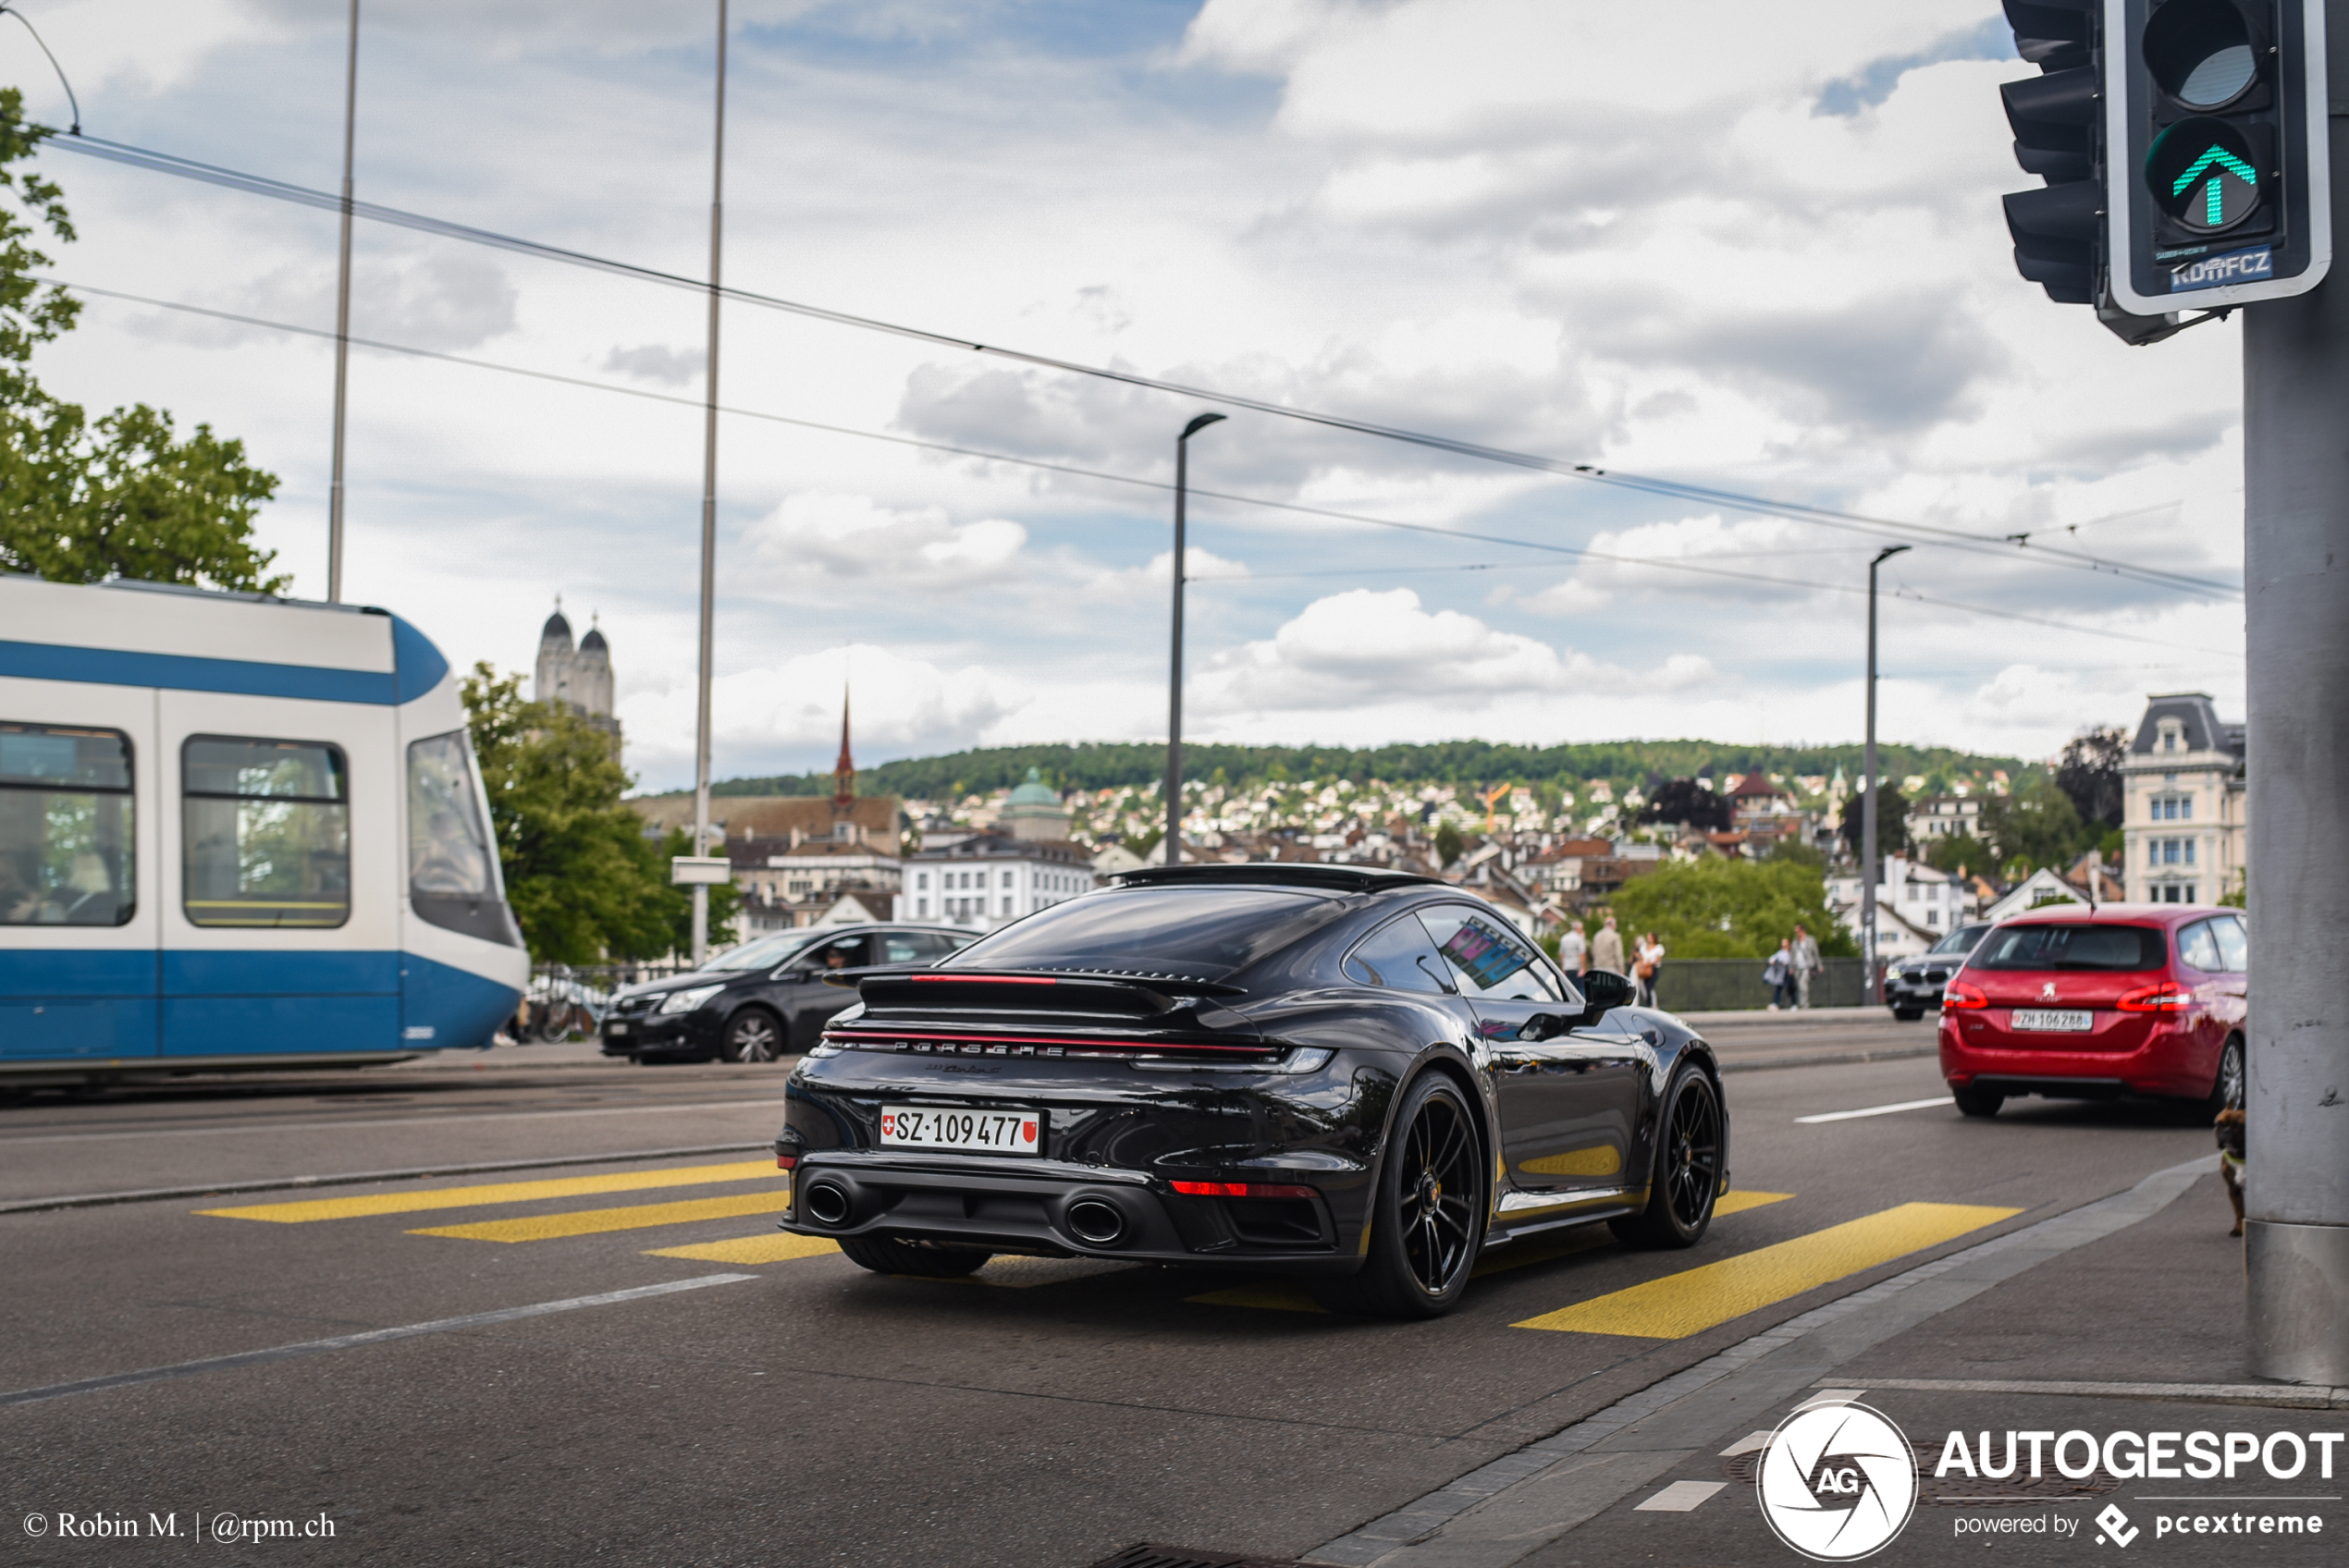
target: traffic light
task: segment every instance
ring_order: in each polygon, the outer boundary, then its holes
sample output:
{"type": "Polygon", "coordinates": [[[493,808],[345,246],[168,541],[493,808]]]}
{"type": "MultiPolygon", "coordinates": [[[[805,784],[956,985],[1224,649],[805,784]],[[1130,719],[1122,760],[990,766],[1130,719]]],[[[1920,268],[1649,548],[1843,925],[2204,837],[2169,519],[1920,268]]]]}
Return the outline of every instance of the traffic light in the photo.
{"type": "Polygon", "coordinates": [[[2109,296],[2119,309],[2142,313],[2235,305],[2305,292],[2324,277],[2331,252],[2324,0],[2102,0],[2113,69],[2104,109],[2109,166],[2106,250],[2109,296]]]}
{"type": "Polygon", "coordinates": [[[2000,92],[2014,137],[2014,155],[2025,172],[2042,177],[2045,187],[2003,197],[2018,271],[2060,303],[2095,304],[2099,291],[2105,199],[2102,146],[2102,60],[2098,47],[2102,0],[2003,0],[2021,58],[2039,67],[2042,75],[2003,84],[2000,92]]]}
{"type": "Polygon", "coordinates": [[[2018,163],[2045,186],[2003,197],[2018,270],[2059,302],[2092,305],[2104,324],[2131,343],[2156,342],[2178,330],[2185,308],[2215,309],[2303,292],[2322,279],[2331,259],[2323,0],[2003,0],[2019,55],[2041,73],[2000,87],[2018,163]]]}

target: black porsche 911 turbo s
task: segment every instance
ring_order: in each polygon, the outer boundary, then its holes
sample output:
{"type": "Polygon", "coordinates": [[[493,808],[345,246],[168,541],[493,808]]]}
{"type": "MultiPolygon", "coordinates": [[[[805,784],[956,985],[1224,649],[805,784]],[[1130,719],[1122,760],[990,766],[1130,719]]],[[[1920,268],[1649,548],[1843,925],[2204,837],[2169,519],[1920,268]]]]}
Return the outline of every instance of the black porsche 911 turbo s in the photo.
{"type": "Polygon", "coordinates": [[[968,1275],[999,1252],[1306,1274],[1327,1305],[1423,1317],[1457,1305],[1481,1249],[1538,1231],[1603,1220],[1632,1244],[1685,1248],[1703,1237],[1728,1181],[1728,1119],[1712,1049],[1672,1015],[1627,1006],[1629,981],[1602,972],[1572,982],[1481,900],[1432,878],[1338,865],[1208,865],[1145,869],[999,929],[934,968],[856,975],[860,1002],[836,1016],[789,1079],[778,1162],[794,1173],[783,1230],[837,1241],[850,1259],[882,1273],[968,1275]]]}

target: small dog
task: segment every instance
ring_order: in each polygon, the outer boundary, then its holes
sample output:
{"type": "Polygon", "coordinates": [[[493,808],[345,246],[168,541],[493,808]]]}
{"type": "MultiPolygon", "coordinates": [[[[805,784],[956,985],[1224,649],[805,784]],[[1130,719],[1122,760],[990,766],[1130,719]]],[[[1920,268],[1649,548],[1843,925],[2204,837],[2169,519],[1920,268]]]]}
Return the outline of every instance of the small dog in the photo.
{"type": "Polygon", "coordinates": [[[2234,1216],[2234,1225],[2228,1234],[2240,1237],[2244,1234],[2244,1172],[2246,1165],[2246,1117],[2242,1109],[2226,1109],[2219,1113],[2214,1121],[2214,1133],[2220,1151],[2220,1167],[2234,1216]]]}

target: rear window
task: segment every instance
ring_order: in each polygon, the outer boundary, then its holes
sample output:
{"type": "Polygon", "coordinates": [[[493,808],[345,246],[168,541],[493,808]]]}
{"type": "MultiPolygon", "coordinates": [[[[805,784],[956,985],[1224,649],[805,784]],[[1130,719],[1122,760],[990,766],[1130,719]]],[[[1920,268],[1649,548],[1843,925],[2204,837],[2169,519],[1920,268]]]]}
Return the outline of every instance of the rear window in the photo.
{"type": "Polygon", "coordinates": [[[1968,959],[1967,968],[1986,971],[2137,971],[2162,968],[2166,962],[2165,933],[2158,927],[2083,923],[2017,925],[1995,930],[1968,959]]]}
{"type": "Polygon", "coordinates": [[[1342,913],[1336,901],[1317,895],[1253,888],[1216,887],[1149,887],[1105,891],[1056,904],[981,938],[941,964],[945,968],[1067,969],[1113,973],[1170,974],[1199,979],[1220,979],[1293,941],[1342,913]]]}
{"type": "Polygon", "coordinates": [[[1971,925],[1953,931],[1929,949],[1930,953],[1939,955],[1955,953],[1962,954],[1971,950],[1991,927],[1986,925],[1971,925]]]}

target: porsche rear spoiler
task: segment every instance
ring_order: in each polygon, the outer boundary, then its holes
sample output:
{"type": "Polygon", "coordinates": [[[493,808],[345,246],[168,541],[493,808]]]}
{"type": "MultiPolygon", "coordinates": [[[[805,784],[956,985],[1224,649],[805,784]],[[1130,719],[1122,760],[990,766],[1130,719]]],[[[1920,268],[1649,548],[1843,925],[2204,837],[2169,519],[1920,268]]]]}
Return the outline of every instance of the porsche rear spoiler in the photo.
{"type": "Polygon", "coordinates": [[[826,977],[835,985],[854,985],[870,1013],[974,1009],[1030,1013],[1065,1012],[1146,1018],[1171,1013],[1202,998],[1243,996],[1244,987],[1169,975],[1134,977],[1007,970],[950,969],[844,971],[826,977]]]}

